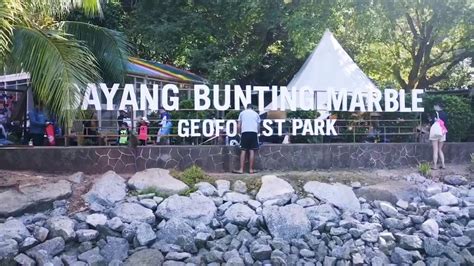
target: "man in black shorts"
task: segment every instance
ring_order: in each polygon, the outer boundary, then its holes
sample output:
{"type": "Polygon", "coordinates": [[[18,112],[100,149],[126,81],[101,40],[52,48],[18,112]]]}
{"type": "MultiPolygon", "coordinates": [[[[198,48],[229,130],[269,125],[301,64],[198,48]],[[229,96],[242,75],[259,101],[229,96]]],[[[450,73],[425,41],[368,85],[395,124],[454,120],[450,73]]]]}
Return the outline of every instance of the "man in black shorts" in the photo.
{"type": "Polygon", "coordinates": [[[260,116],[252,109],[252,105],[248,103],[246,110],[242,111],[239,116],[238,121],[238,127],[241,134],[241,142],[240,169],[233,172],[242,174],[244,170],[244,166],[246,158],[247,150],[249,153],[249,173],[251,174],[255,173],[254,168],[255,154],[255,150],[258,150],[258,135],[260,124],[260,116]]]}

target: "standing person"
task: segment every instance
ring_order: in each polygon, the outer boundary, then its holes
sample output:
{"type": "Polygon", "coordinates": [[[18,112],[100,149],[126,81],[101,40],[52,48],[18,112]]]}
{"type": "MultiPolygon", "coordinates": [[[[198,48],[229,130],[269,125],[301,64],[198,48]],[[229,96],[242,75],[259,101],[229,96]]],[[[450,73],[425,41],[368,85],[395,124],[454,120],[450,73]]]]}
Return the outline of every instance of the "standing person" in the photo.
{"type": "Polygon", "coordinates": [[[240,144],[241,148],[240,163],[240,169],[232,172],[241,174],[244,172],[244,168],[247,152],[249,153],[249,173],[252,174],[256,172],[254,169],[255,154],[255,150],[258,150],[258,134],[261,120],[259,115],[253,109],[251,104],[247,104],[246,110],[242,111],[239,115],[238,122],[238,129],[241,134],[241,140],[240,144]]]}
{"type": "Polygon", "coordinates": [[[146,144],[148,140],[148,122],[147,118],[141,118],[140,121],[138,131],[138,135],[139,145],[142,146],[146,146],[146,144]]]}
{"type": "MultiPolygon", "coordinates": [[[[172,125],[171,116],[168,112],[164,110],[161,106],[159,110],[160,114],[161,120],[159,124],[160,128],[157,135],[157,143],[158,145],[161,141],[162,136],[163,137],[171,134],[172,125]]],[[[165,142],[166,145],[169,145],[169,138],[167,138],[165,142]]]]}
{"type": "Polygon", "coordinates": [[[45,128],[47,124],[46,121],[46,116],[43,111],[42,107],[40,104],[36,104],[36,105],[33,110],[29,113],[30,125],[30,135],[33,141],[33,145],[36,146],[43,146],[44,142],[44,140],[45,128]]]}
{"type": "Polygon", "coordinates": [[[432,126],[430,129],[430,141],[432,142],[433,154],[433,165],[432,169],[437,171],[438,167],[438,154],[441,161],[441,169],[447,168],[445,166],[445,159],[443,151],[444,142],[446,141],[447,128],[448,120],[448,116],[443,110],[442,104],[438,103],[434,105],[435,114],[431,121],[434,121],[432,126]]]}
{"type": "Polygon", "coordinates": [[[124,146],[128,145],[129,130],[128,127],[127,123],[123,122],[122,121],[121,127],[119,131],[119,137],[118,142],[120,146],[124,146]]]}

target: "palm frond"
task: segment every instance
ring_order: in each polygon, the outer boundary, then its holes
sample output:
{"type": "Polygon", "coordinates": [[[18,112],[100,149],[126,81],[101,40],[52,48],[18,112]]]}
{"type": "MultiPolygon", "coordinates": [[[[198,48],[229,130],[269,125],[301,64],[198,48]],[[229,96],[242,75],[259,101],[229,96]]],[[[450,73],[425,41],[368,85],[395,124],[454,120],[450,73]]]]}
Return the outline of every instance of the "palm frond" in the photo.
{"type": "Polygon", "coordinates": [[[21,67],[25,71],[30,73],[31,77],[31,81],[34,85],[33,90],[36,97],[40,102],[44,103],[52,114],[56,115],[58,120],[65,126],[72,121],[77,111],[81,98],[88,83],[93,83],[99,81],[99,75],[95,58],[91,52],[81,43],[75,40],[68,39],[69,36],[59,32],[44,32],[35,28],[21,26],[14,29],[13,48],[11,54],[13,61],[17,67],[21,67]]]}
{"type": "Polygon", "coordinates": [[[73,35],[76,39],[84,42],[96,57],[103,75],[102,76],[108,80],[115,82],[123,82],[124,76],[125,78],[126,65],[130,52],[131,48],[124,35],[120,32],[95,25],[82,22],[66,21],[61,23],[60,28],[69,34],[73,35]]]}
{"type": "Polygon", "coordinates": [[[2,58],[3,59],[7,52],[10,48],[12,36],[15,24],[22,20],[22,17],[25,15],[23,5],[21,0],[0,0],[0,62],[3,62],[2,58]]]}
{"type": "Polygon", "coordinates": [[[103,17],[103,14],[100,0],[24,0],[33,11],[44,13],[55,16],[61,16],[66,14],[70,12],[74,9],[82,9],[86,15],[91,17],[96,16],[103,17]]]}

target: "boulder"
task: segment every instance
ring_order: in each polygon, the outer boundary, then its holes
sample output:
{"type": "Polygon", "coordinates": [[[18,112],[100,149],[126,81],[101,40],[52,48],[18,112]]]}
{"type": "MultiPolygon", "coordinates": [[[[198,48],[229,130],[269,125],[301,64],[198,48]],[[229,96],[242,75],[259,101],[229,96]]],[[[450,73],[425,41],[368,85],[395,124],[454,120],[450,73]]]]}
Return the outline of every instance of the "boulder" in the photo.
{"type": "Polygon", "coordinates": [[[316,181],[311,181],[304,184],[304,189],[307,193],[311,193],[317,198],[325,201],[334,205],[343,210],[348,211],[358,212],[360,209],[360,204],[351,187],[338,183],[333,184],[329,184],[323,183],[316,181]]]}
{"type": "Polygon", "coordinates": [[[98,247],[91,249],[78,255],[78,259],[85,262],[89,265],[105,265],[106,263],[104,258],[100,253],[100,251],[98,247]]]}
{"type": "Polygon", "coordinates": [[[14,218],[9,218],[11,219],[7,219],[4,223],[0,223],[0,239],[13,239],[19,242],[23,241],[23,240],[31,235],[30,233],[24,224],[19,220],[14,218]]]}
{"type": "Polygon", "coordinates": [[[39,251],[43,250],[50,256],[54,256],[62,252],[65,248],[65,242],[63,238],[59,237],[56,237],[39,244],[32,248],[27,251],[26,252],[27,255],[34,258],[38,256],[39,255],[39,251]]]}
{"type": "Polygon", "coordinates": [[[437,207],[440,206],[450,206],[457,205],[458,203],[458,199],[454,195],[449,192],[442,192],[430,197],[425,199],[425,201],[426,203],[437,207]]]}
{"type": "Polygon", "coordinates": [[[105,225],[107,221],[107,216],[106,216],[103,214],[97,213],[93,213],[95,214],[88,215],[86,218],[86,223],[94,227],[96,227],[99,225],[105,225]]]}
{"type": "Polygon", "coordinates": [[[56,216],[47,220],[47,226],[49,230],[50,235],[53,237],[61,237],[66,241],[73,240],[76,236],[76,234],[74,230],[75,226],[75,221],[65,216],[56,216]]]}
{"type": "Polygon", "coordinates": [[[305,208],[305,210],[307,217],[311,220],[318,220],[322,222],[331,221],[337,220],[339,216],[334,208],[329,204],[321,204],[323,205],[312,206],[305,208]]]}
{"type": "Polygon", "coordinates": [[[224,217],[226,221],[237,225],[246,226],[249,221],[252,217],[256,215],[254,211],[246,205],[245,205],[241,203],[236,203],[231,206],[225,211],[224,216],[224,217]]]}
{"type": "Polygon", "coordinates": [[[82,183],[85,178],[85,176],[83,172],[77,172],[71,175],[66,178],[67,180],[73,183],[78,184],[82,183]]]}
{"type": "Polygon", "coordinates": [[[80,229],[82,230],[77,230],[76,233],[78,241],[81,242],[90,241],[95,239],[99,236],[99,232],[97,230],[87,229],[80,229]]]}
{"type": "Polygon", "coordinates": [[[400,241],[399,239],[400,245],[400,247],[409,250],[415,250],[422,249],[423,247],[423,242],[420,237],[419,237],[415,235],[400,235],[400,241]]]}
{"type": "Polygon", "coordinates": [[[160,194],[165,195],[169,195],[178,194],[184,192],[190,188],[183,182],[173,177],[169,174],[169,170],[157,168],[152,168],[139,172],[135,173],[128,181],[129,187],[138,191],[142,191],[147,189],[151,189],[156,191],[160,194]]]}
{"type": "Polygon", "coordinates": [[[438,238],[439,232],[439,226],[435,219],[429,219],[422,223],[422,224],[420,228],[424,233],[430,237],[437,238],[438,238]]]}
{"type": "Polygon", "coordinates": [[[0,217],[7,217],[13,215],[18,215],[31,210],[37,211],[43,208],[52,207],[52,203],[56,200],[66,198],[72,194],[71,183],[65,180],[61,180],[55,183],[49,183],[24,186],[19,186],[19,191],[13,190],[8,190],[0,193],[0,217]]]}
{"type": "Polygon", "coordinates": [[[198,193],[193,193],[188,197],[175,195],[171,196],[166,199],[157,207],[156,216],[162,218],[166,219],[177,218],[184,219],[192,225],[197,225],[201,223],[208,225],[214,217],[217,210],[213,200],[198,193]]]}
{"type": "Polygon", "coordinates": [[[289,241],[295,238],[298,238],[310,232],[311,230],[311,224],[305,212],[304,208],[299,205],[295,204],[292,204],[280,207],[276,206],[268,206],[263,209],[263,216],[267,225],[269,231],[274,238],[280,238],[289,241]]]}
{"type": "Polygon", "coordinates": [[[236,203],[241,203],[246,202],[251,199],[250,198],[249,195],[244,194],[236,192],[228,192],[224,194],[223,200],[226,201],[236,203]]]}
{"type": "Polygon", "coordinates": [[[361,197],[369,201],[377,201],[375,200],[391,202],[391,204],[395,204],[399,200],[404,200],[410,202],[416,197],[420,195],[418,185],[406,181],[400,180],[394,180],[372,185],[359,188],[354,191],[357,197],[361,197]]]}
{"type": "Polygon", "coordinates": [[[443,178],[443,182],[447,184],[457,186],[464,185],[468,184],[468,180],[464,177],[460,175],[448,175],[443,178]]]}
{"type": "Polygon", "coordinates": [[[218,195],[221,197],[227,192],[230,190],[230,181],[226,180],[216,180],[215,182],[217,187],[218,195]]]}
{"type": "Polygon", "coordinates": [[[183,236],[189,239],[194,239],[195,230],[184,220],[177,218],[173,218],[166,222],[163,228],[159,229],[156,235],[158,240],[170,244],[174,244],[178,243],[178,237],[183,236]]]}
{"type": "Polygon", "coordinates": [[[0,240],[0,261],[6,261],[10,260],[15,257],[18,253],[19,249],[18,244],[14,239],[7,239],[3,240],[0,240]]]}
{"type": "Polygon", "coordinates": [[[138,242],[141,246],[145,246],[147,245],[156,239],[156,235],[152,228],[149,224],[145,223],[138,223],[136,227],[136,238],[138,242]]]}
{"type": "Polygon", "coordinates": [[[196,183],[195,186],[204,196],[217,196],[218,194],[217,189],[211,184],[207,182],[198,182],[200,183],[196,183]]]}
{"type": "Polygon", "coordinates": [[[250,252],[252,256],[255,260],[263,261],[264,260],[270,259],[272,251],[271,247],[268,245],[256,244],[251,247],[250,252]]]}
{"type": "Polygon", "coordinates": [[[134,253],[124,262],[124,266],[134,266],[138,265],[143,266],[151,266],[162,265],[164,261],[164,258],[162,254],[159,250],[155,249],[143,249],[134,253]]]}
{"type": "Polygon", "coordinates": [[[139,204],[135,203],[122,203],[113,209],[113,214],[121,219],[122,222],[130,223],[134,221],[143,222],[151,224],[155,223],[155,216],[152,210],[146,208],[139,204]]]}
{"type": "Polygon", "coordinates": [[[115,203],[124,199],[126,195],[126,187],[125,180],[114,172],[112,171],[108,171],[98,179],[89,191],[83,196],[85,200],[88,204],[97,204],[105,206],[113,206],[115,203]]]}
{"type": "Polygon", "coordinates": [[[111,262],[113,260],[117,260],[121,261],[125,260],[128,256],[129,246],[127,239],[108,236],[107,239],[107,243],[100,251],[100,253],[104,258],[107,262],[111,262]]]}
{"type": "Polygon", "coordinates": [[[386,216],[391,217],[396,217],[398,216],[398,212],[396,208],[388,202],[385,202],[383,201],[379,203],[379,206],[380,208],[386,216]]]}
{"type": "Polygon", "coordinates": [[[262,177],[262,184],[256,196],[257,200],[263,203],[270,200],[274,201],[278,205],[283,205],[287,203],[295,192],[292,186],[288,182],[273,175],[266,175],[262,177]]]}
{"type": "Polygon", "coordinates": [[[22,253],[18,255],[14,258],[14,259],[17,264],[24,266],[32,266],[36,265],[36,263],[33,259],[22,253]]]}
{"type": "Polygon", "coordinates": [[[435,239],[433,238],[425,238],[423,242],[423,247],[425,251],[426,254],[430,256],[439,256],[444,253],[445,247],[445,246],[435,239]]]}
{"type": "Polygon", "coordinates": [[[246,183],[240,180],[236,180],[233,184],[232,186],[232,190],[239,193],[247,193],[247,187],[246,183]]]}

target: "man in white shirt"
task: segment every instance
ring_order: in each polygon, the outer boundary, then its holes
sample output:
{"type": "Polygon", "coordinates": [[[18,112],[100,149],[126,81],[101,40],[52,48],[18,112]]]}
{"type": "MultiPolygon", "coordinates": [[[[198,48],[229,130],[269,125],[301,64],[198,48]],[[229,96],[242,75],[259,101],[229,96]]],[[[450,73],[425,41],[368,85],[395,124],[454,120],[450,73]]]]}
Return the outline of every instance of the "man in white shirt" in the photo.
{"type": "Polygon", "coordinates": [[[252,105],[248,103],[246,110],[242,111],[239,116],[238,121],[238,127],[241,134],[241,142],[240,169],[237,171],[233,171],[236,173],[242,174],[244,170],[244,166],[247,153],[248,150],[249,154],[249,173],[251,174],[255,173],[254,168],[255,154],[255,150],[258,150],[258,135],[260,124],[260,116],[252,109],[252,105]]]}

